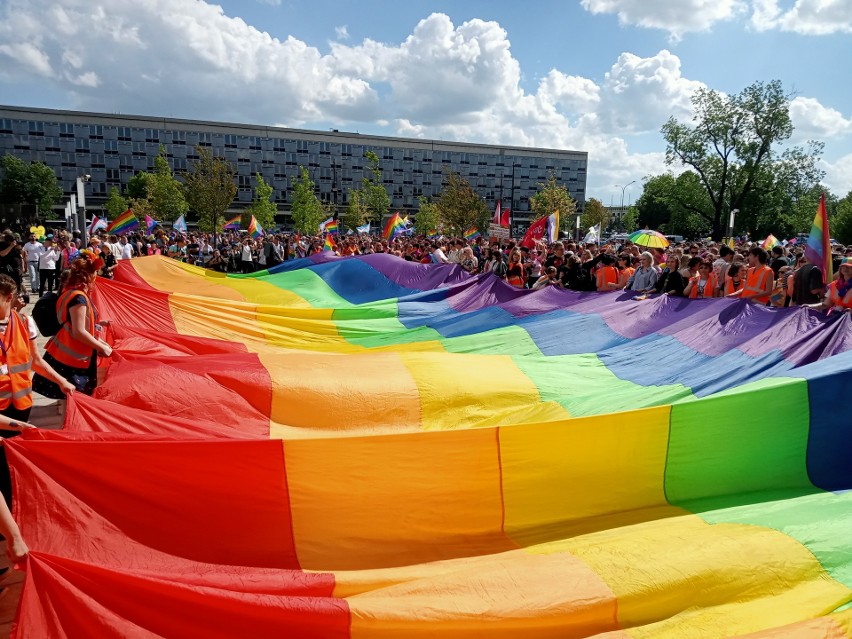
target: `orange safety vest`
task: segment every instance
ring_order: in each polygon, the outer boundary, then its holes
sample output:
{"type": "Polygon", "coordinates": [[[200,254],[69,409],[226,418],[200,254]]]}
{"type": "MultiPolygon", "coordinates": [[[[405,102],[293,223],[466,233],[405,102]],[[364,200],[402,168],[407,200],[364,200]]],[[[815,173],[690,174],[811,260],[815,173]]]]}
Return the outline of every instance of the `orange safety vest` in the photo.
{"type": "Polygon", "coordinates": [[[838,281],[834,281],[830,284],[828,297],[831,307],[852,308],[852,289],[847,291],[846,295],[841,298],[838,292],[838,281]]]}
{"type": "Polygon", "coordinates": [[[59,362],[74,368],[83,369],[89,366],[93,350],[90,346],[83,343],[73,336],[70,317],[69,306],[70,301],[78,295],[82,295],[86,301],[86,328],[91,335],[95,337],[95,310],[88,296],[82,290],[66,290],[60,296],[57,302],[57,319],[60,324],[60,330],[47,343],[46,352],[59,362]]]}
{"type": "Polygon", "coordinates": [[[742,290],[745,282],[741,279],[739,280],[739,284],[735,286],[733,278],[729,277],[726,277],[725,288],[725,295],[729,295],[735,292],[742,290]]]}
{"type": "MultiPolygon", "coordinates": [[[[711,272],[708,277],[701,297],[704,298],[714,296],[715,289],[717,288],[717,278],[715,274],[711,272]]],[[[698,298],[698,283],[701,279],[695,279],[692,286],[689,297],[692,299],[698,298]]]]}
{"type": "Polygon", "coordinates": [[[30,373],[33,361],[30,338],[27,322],[15,311],[11,311],[6,332],[0,340],[2,355],[2,364],[5,368],[5,374],[0,374],[0,410],[4,410],[11,405],[18,410],[26,410],[32,406],[32,385],[30,373]]]}
{"type": "Polygon", "coordinates": [[[612,289],[607,286],[611,283],[617,285],[619,277],[617,268],[610,266],[604,266],[599,268],[596,275],[597,283],[597,291],[611,291],[612,289]]]}
{"type": "Polygon", "coordinates": [[[774,273],[770,267],[765,265],[761,267],[748,268],[745,286],[742,290],[743,294],[748,293],[755,293],[747,298],[757,303],[764,304],[769,302],[772,291],[765,292],[764,287],[767,277],[774,282],[774,273]]]}

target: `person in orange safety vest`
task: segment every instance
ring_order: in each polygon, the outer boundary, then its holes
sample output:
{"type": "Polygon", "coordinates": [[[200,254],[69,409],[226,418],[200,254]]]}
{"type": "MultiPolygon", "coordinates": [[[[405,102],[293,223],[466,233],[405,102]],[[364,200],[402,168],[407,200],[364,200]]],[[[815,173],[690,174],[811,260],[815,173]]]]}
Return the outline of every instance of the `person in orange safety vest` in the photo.
{"type": "Polygon", "coordinates": [[[741,297],[762,305],[768,304],[775,282],[774,271],[767,265],[768,255],[764,249],[758,246],[753,246],[748,253],[748,261],[749,267],[747,271],[743,288],[727,296],[730,297],[741,297]]]}

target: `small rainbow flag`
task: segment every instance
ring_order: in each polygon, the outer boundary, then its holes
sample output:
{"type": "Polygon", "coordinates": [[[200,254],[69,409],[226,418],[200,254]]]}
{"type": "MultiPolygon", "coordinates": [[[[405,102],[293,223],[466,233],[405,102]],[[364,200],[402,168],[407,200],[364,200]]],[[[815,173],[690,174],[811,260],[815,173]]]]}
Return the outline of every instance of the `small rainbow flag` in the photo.
{"type": "Polygon", "coordinates": [[[833,269],[827,213],[825,206],[824,194],[822,194],[805,249],[805,258],[822,270],[825,284],[831,282],[833,278],[833,269]]]}
{"type": "Polygon", "coordinates": [[[130,208],[125,211],[106,227],[106,232],[112,234],[121,234],[136,230],[139,226],[139,222],[130,208]]]}
{"type": "Polygon", "coordinates": [[[323,248],[324,251],[332,251],[332,252],[336,251],[336,244],[330,234],[326,236],[325,242],[323,248]]]}
{"type": "Polygon", "coordinates": [[[247,230],[250,236],[255,239],[263,235],[263,229],[257,221],[254,215],[253,217],[252,215],[250,223],[247,230]]]}
{"type": "Polygon", "coordinates": [[[426,234],[427,239],[436,239],[439,235],[438,231],[436,230],[431,230],[426,234]]]}
{"type": "Polygon", "coordinates": [[[475,239],[481,235],[479,231],[474,227],[472,227],[466,231],[463,237],[468,240],[475,239]]]}
{"type": "Polygon", "coordinates": [[[326,224],[324,229],[326,233],[338,233],[339,229],[337,220],[333,220],[326,224]]]}
{"type": "Polygon", "coordinates": [[[386,223],[383,230],[383,234],[384,239],[389,240],[396,234],[404,229],[404,224],[398,212],[396,212],[386,223]]]}
{"type": "Polygon", "coordinates": [[[776,237],[770,233],[761,245],[765,250],[770,250],[776,246],[778,246],[780,243],[776,237]]]}
{"type": "Polygon", "coordinates": [[[241,214],[239,214],[228,221],[227,220],[223,226],[223,230],[239,230],[241,225],[241,214]]]}

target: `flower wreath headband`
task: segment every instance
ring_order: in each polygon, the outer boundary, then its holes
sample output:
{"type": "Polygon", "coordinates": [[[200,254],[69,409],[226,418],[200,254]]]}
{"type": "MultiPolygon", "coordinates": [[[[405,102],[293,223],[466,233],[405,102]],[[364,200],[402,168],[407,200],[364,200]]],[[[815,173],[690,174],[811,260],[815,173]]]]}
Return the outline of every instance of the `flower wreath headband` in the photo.
{"type": "Polygon", "coordinates": [[[88,260],[94,267],[96,271],[100,270],[104,265],[104,260],[99,256],[89,249],[84,249],[79,252],[81,257],[88,260]]]}

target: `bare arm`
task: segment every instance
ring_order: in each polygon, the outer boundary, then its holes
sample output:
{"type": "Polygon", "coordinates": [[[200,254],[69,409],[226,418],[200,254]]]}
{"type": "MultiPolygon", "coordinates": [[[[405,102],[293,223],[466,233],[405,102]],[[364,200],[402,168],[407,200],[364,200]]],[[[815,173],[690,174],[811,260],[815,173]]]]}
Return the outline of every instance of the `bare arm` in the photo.
{"type": "Polygon", "coordinates": [[[46,378],[54,381],[64,393],[69,394],[74,392],[75,388],[73,385],[57,373],[43,358],[33,340],[32,345],[33,369],[46,378]]]}
{"type": "Polygon", "coordinates": [[[109,357],[112,352],[111,347],[105,342],[97,338],[89,333],[86,327],[86,307],[81,304],[72,307],[70,311],[71,321],[71,333],[74,338],[95,350],[105,357],[109,357]]]}

